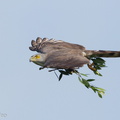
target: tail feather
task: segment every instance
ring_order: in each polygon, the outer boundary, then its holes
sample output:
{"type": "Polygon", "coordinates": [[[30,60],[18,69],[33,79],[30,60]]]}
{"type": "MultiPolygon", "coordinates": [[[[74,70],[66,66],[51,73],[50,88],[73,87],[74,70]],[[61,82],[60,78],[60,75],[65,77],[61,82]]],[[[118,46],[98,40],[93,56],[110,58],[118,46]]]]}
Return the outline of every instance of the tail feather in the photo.
{"type": "Polygon", "coordinates": [[[101,50],[97,51],[93,50],[88,50],[84,51],[86,55],[86,57],[94,56],[99,57],[120,57],[120,51],[113,51],[101,50]]]}

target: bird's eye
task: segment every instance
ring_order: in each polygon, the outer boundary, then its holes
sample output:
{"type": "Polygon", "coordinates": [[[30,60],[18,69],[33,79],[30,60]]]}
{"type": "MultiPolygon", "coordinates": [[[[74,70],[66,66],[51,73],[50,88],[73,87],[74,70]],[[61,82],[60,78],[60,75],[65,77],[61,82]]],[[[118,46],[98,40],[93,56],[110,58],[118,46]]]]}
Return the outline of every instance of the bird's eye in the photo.
{"type": "Polygon", "coordinates": [[[40,55],[38,55],[34,56],[38,59],[40,58],[40,55]]]}

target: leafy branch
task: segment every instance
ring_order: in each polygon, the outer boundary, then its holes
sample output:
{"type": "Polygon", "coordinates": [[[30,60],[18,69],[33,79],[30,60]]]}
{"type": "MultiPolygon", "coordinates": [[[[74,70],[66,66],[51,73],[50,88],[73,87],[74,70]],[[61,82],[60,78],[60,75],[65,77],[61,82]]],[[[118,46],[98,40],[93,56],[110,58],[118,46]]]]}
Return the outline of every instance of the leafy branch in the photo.
{"type": "MultiPolygon", "coordinates": [[[[96,93],[97,93],[100,98],[102,98],[102,95],[105,94],[105,90],[101,88],[95,86],[90,83],[96,80],[94,79],[86,79],[82,77],[84,76],[85,77],[89,77],[87,76],[89,75],[80,73],[76,70],[70,69],[61,69],[63,70],[59,69],[57,70],[61,73],[59,74],[61,75],[57,76],[59,81],[62,79],[63,75],[72,75],[74,72],[77,76],[78,74],[78,79],[85,87],[89,89],[90,88],[91,89],[96,93]]],[[[105,64],[105,60],[101,59],[103,58],[93,56],[89,58],[92,62],[92,64],[88,64],[88,68],[93,71],[94,74],[100,76],[102,76],[102,74],[97,71],[102,69],[102,67],[106,67],[105,64]]],[[[55,74],[57,75],[56,72],[55,74]]]]}

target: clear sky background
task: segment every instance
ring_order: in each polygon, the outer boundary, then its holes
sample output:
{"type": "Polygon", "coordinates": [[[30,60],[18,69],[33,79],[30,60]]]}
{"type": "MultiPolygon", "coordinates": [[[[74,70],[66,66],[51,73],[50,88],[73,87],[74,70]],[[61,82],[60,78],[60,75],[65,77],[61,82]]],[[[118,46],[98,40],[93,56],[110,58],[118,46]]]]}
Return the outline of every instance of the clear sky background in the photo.
{"type": "Polygon", "coordinates": [[[49,73],[47,69],[39,71],[39,66],[29,62],[30,56],[37,53],[29,50],[28,48],[32,39],[36,39],[39,35],[41,37],[54,38],[58,40],[63,40],[68,42],[75,43],[83,45],[88,49],[93,49],[97,50],[101,49],[108,50],[120,50],[120,0],[1,0],[0,3],[0,72],[0,119],[9,120],[81,120],[116,120],[120,119],[120,58],[106,59],[105,58],[107,67],[102,70],[103,77],[96,76],[85,66],[79,69],[80,72],[90,74],[89,78],[94,78],[97,80],[91,84],[106,89],[106,93],[101,100],[93,91],[86,88],[79,82],[76,75],[68,76],[64,76],[60,83],[53,72],[49,73]]]}

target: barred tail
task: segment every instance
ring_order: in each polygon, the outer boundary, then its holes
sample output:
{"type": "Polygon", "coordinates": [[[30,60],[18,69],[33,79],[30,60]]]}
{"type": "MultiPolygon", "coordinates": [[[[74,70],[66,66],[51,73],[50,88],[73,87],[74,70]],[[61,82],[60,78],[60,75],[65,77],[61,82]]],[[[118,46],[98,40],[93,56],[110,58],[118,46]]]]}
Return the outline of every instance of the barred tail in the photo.
{"type": "Polygon", "coordinates": [[[92,56],[101,57],[120,57],[120,51],[113,51],[101,50],[97,51],[93,50],[86,50],[84,51],[86,55],[84,56],[88,57],[92,56]]]}

